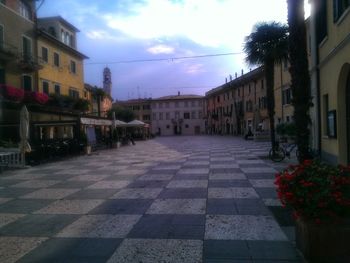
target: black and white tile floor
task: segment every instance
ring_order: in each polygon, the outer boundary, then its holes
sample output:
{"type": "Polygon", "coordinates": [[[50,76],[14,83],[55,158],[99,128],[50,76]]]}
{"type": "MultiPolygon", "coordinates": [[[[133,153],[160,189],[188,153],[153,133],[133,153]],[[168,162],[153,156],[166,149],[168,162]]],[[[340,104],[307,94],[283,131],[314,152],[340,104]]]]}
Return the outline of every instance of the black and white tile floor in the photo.
{"type": "MultiPolygon", "coordinates": [[[[198,136],[194,137],[165,137],[139,142],[133,146],[99,152],[90,156],[83,156],[64,161],[42,165],[24,170],[6,171],[0,175],[0,262],[94,262],[138,262],[146,263],[165,262],[193,263],[206,262],[252,262],[256,263],[271,262],[302,262],[291,241],[293,229],[293,223],[288,212],[280,207],[273,183],[276,170],[273,163],[258,157],[267,155],[269,144],[243,140],[231,137],[198,136]]],[[[280,168],[288,164],[284,163],[276,167],[280,168]]]]}

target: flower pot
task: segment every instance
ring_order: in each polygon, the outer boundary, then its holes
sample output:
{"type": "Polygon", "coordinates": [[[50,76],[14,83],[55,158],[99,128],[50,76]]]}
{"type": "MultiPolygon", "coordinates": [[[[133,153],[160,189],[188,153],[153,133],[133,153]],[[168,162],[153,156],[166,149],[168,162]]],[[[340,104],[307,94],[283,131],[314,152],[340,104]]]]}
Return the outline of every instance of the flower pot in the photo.
{"type": "Polygon", "coordinates": [[[85,148],[85,153],[88,155],[92,154],[91,153],[92,147],[89,145],[88,144],[85,148]]]}
{"type": "Polygon", "coordinates": [[[349,247],[350,241],[350,224],[349,220],[340,223],[328,224],[317,224],[313,222],[304,220],[299,218],[296,222],[296,242],[297,248],[301,251],[305,258],[310,263],[341,263],[350,262],[350,251],[349,247]]]}

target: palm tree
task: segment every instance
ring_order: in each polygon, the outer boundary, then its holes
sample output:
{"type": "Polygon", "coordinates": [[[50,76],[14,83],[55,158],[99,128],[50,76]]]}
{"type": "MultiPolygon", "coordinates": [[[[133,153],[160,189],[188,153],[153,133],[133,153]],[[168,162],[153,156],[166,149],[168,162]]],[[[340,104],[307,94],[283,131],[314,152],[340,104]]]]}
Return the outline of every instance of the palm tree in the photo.
{"type": "Polygon", "coordinates": [[[272,149],[275,149],[276,143],[275,134],[274,111],[275,102],[274,99],[274,68],[275,64],[279,64],[288,57],[288,29],[285,25],[275,22],[262,22],[255,25],[251,34],[245,38],[244,50],[246,54],[246,60],[249,64],[263,66],[264,68],[266,82],[267,102],[267,106],[270,123],[270,132],[272,149]]]}
{"type": "Polygon", "coordinates": [[[309,110],[311,106],[310,81],[307,56],[306,33],[306,29],[304,17],[304,0],[287,0],[288,6],[289,43],[289,53],[291,81],[291,86],[293,97],[292,101],[294,108],[294,117],[296,128],[296,142],[299,152],[299,161],[301,162],[310,157],[309,148],[309,142],[310,132],[308,127],[310,123],[309,110]]]}
{"type": "Polygon", "coordinates": [[[95,86],[94,89],[94,97],[97,102],[97,105],[98,117],[102,116],[101,115],[101,102],[106,95],[106,94],[103,89],[99,88],[95,86]]]}

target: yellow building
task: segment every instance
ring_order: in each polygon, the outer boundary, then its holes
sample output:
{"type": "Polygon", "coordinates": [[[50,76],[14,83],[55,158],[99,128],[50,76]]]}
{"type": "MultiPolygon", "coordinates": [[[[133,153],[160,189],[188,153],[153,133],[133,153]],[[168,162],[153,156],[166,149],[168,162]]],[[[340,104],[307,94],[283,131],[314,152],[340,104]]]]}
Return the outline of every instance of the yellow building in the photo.
{"type": "Polygon", "coordinates": [[[0,84],[4,84],[28,91],[36,91],[37,82],[35,73],[41,66],[36,53],[35,26],[35,1],[31,0],[12,0],[10,1],[0,1],[0,84]]]}
{"type": "Polygon", "coordinates": [[[320,129],[319,140],[322,152],[322,157],[332,163],[350,164],[350,2],[342,0],[311,0],[312,8],[312,13],[310,17],[310,28],[312,52],[312,89],[318,96],[320,106],[318,112],[319,114],[318,119],[321,124],[320,129]]]}
{"type": "Polygon", "coordinates": [[[47,94],[68,95],[74,98],[79,98],[88,99],[87,94],[84,88],[83,60],[89,58],[78,51],[76,43],[76,33],[80,31],[61,17],[57,17],[39,18],[38,21],[38,53],[42,61],[44,66],[38,73],[39,91],[47,94]]]}

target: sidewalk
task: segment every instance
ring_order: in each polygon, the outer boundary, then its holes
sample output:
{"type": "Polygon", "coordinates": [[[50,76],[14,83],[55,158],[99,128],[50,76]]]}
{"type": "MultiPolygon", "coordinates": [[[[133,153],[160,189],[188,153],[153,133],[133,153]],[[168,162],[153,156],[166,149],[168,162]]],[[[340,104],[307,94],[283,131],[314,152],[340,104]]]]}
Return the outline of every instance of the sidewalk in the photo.
{"type": "Polygon", "coordinates": [[[293,224],[289,215],[279,205],[273,183],[277,165],[256,157],[267,155],[269,144],[242,140],[238,138],[209,136],[163,137],[148,141],[137,142],[135,146],[123,147],[119,149],[102,151],[97,154],[40,166],[25,170],[7,171],[0,175],[0,262],[79,262],[187,262],[234,262],[254,263],[273,262],[302,262],[289,238],[293,238],[293,224]]]}

